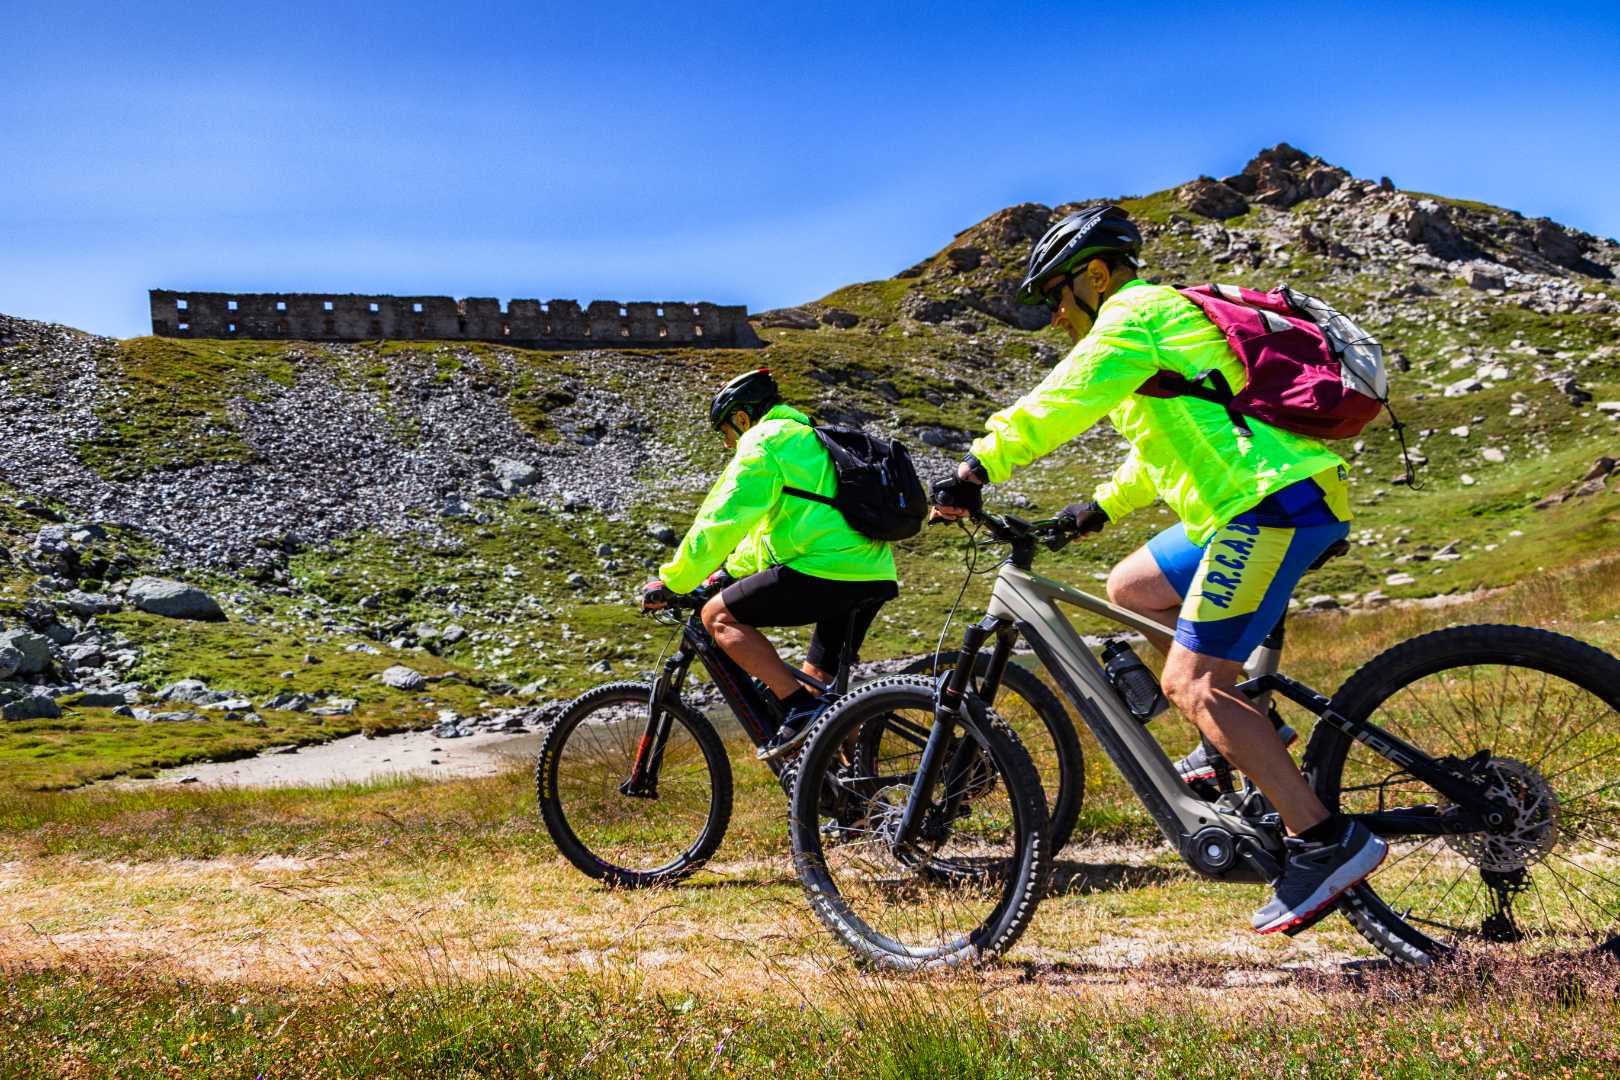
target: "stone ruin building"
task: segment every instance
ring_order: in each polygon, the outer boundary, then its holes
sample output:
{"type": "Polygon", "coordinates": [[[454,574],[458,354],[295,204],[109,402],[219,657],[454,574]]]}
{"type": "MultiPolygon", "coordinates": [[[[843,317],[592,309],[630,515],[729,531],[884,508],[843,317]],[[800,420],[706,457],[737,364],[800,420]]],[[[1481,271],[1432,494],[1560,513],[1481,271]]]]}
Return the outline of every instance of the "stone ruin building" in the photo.
{"type": "Polygon", "coordinates": [[[156,289],[149,291],[153,335],[178,338],[330,341],[403,340],[487,341],[540,349],[701,347],[706,348],[761,348],[743,305],[722,306],[710,303],[593,301],[584,309],[574,300],[513,299],[504,310],[497,299],[305,293],[260,293],[190,292],[156,289]]]}

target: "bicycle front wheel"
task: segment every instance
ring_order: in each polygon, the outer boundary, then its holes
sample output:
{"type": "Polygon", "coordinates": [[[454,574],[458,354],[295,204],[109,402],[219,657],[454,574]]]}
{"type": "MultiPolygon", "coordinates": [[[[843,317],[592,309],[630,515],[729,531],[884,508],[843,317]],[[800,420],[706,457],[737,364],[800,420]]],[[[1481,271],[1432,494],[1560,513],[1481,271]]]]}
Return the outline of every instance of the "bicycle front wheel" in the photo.
{"type": "MultiPolygon", "coordinates": [[[[1513,821],[1505,827],[1451,835],[1391,836],[1389,856],[1369,880],[1347,895],[1342,909],[1357,929],[1385,954],[1402,963],[1422,964],[1461,953],[1544,957],[1620,953],[1620,660],[1573,638],[1527,627],[1483,625],[1448,628],[1396,645],[1357,671],[1333,699],[1333,708],[1349,719],[1369,721],[1436,757],[1448,757],[1513,807],[1513,821]]],[[[1318,724],[1306,757],[1323,804],[1353,816],[1427,807],[1444,814],[1448,801],[1395,764],[1331,725],[1318,724]]]]}
{"type": "Polygon", "coordinates": [[[732,807],[732,776],[723,745],[708,719],[677,702],[660,703],[657,726],[667,725],[667,734],[649,781],[636,790],[626,790],[643,736],[648,732],[650,685],[623,681],[598,687],[576,698],[543,736],[535,769],[541,817],[560,852],[582,872],[616,887],[641,887],[678,882],[696,871],[712,856],[724,836],[732,807]]]}
{"type": "MultiPolygon", "coordinates": [[[[1050,846],[1054,855],[1068,843],[1082,808],[1085,776],[1083,753],[1073,721],[1063,703],[1036,672],[1011,661],[1005,669],[992,708],[1016,734],[1034,764],[1047,798],[1050,846]]],[[[878,762],[891,753],[909,753],[920,747],[927,734],[926,727],[918,731],[902,731],[889,727],[869,731],[868,750],[878,762]],[[875,736],[880,729],[884,733],[881,744],[875,736]]],[[[940,654],[937,667],[933,655],[923,656],[900,673],[941,675],[958,665],[960,650],[953,650],[940,654]]],[[[982,650],[977,656],[973,684],[977,690],[989,666],[991,656],[982,650]]]]}
{"type": "Polygon", "coordinates": [[[978,963],[1008,950],[1029,924],[1049,873],[1046,800],[1032,762],[1012,731],[991,711],[980,706],[962,716],[945,760],[951,763],[932,794],[919,837],[911,848],[896,852],[892,841],[916,778],[921,752],[885,757],[878,774],[860,768],[852,749],[873,726],[901,725],[926,732],[933,724],[934,681],[925,676],[896,676],[876,680],[847,695],[818,721],[800,760],[793,791],[790,829],[796,868],[818,918],[862,961],[887,969],[910,970],[978,963]]]}

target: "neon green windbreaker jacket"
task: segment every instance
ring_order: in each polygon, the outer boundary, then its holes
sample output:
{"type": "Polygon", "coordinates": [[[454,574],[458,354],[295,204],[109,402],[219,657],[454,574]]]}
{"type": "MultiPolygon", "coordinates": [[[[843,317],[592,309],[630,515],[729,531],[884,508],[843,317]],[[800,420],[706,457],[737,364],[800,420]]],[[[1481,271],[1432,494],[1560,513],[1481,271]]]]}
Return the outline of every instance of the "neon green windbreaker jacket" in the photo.
{"type": "Polygon", "coordinates": [[[1094,326],[1033,390],[986,421],[987,432],[970,447],[992,482],[1006,481],[1012,471],[1057,448],[1106,416],[1133,448],[1111,479],[1097,488],[1093,496],[1113,522],[1161,497],[1181,519],[1191,542],[1202,544],[1223,525],[1273,492],[1305,478],[1318,478],[1338,516],[1349,519],[1342,459],[1317,439],[1287,432],[1257,420],[1247,420],[1254,437],[1240,438],[1222,406],[1191,397],[1162,399],[1136,395],[1134,391],[1159,369],[1190,375],[1215,367],[1235,392],[1247,383],[1245,370],[1218,327],[1175,289],[1133,280],[1103,303],[1094,326]]]}
{"type": "Polygon", "coordinates": [[[740,436],[730,461],[708,494],[674,556],[659,569],[660,578],[672,592],[690,592],[723,563],[728,572],[739,578],[782,563],[807,575],[837,580],[897,580],[891,544],[867,538],[853,529],[835,507],[782,493],[785,485],[830,497],[837,486],[831,458],[802,412],[780,403],[740,436]]]}

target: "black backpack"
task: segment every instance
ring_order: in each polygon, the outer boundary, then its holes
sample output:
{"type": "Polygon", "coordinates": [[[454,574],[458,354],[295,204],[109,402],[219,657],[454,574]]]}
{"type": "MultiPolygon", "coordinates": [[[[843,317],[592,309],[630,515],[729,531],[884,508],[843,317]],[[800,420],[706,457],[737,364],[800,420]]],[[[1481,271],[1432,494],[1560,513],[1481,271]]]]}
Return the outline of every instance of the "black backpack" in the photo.
{"type": "Polygon", "coordinates": [[[829,505],[838,510],[853,529],[870,539],[897,542],[919,534],[929,508],[927,496],[906,448],[899,442],[850,428],[817,426],[813,428],[832,459],[836,480],[835,495],[828,497],[790,486],[782,488],[785,494],[829,505]]]}

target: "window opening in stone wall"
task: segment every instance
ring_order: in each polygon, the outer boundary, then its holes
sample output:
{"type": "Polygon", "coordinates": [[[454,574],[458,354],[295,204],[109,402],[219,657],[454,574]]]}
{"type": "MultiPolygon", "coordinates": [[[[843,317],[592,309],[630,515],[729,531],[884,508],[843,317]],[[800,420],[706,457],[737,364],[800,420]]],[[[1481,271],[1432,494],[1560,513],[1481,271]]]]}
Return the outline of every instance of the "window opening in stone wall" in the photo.
{"type": "Polygon", "coordinates": [[[182,311],[188,310],[188,300],[181,298],[177,298],[175,302],[177,310],[182,311]]]}
{"type": "Polygon", "coordinates": [[[284,335],[288,333],[288,323],[284,320],[278,320],[276,324],[276,329],[278,333],[284,335]]]}
{"type": "Polygon", "coordinates": [[[664,309],[662,306],[658,306],[655,311],[656,317],[662,318],[666,315],[664,309]]]}
{"type": "Polygon", "coordinates": [[[584,328],[584,337],[592,337],[592,328],[588,323],[584,328]]]}
{"type": "Polygon", "coordinates": [[[664,325],[659,325],[658,330],[658,338],[667,338],[668,334],[668,328],[664,325]]]}
{"type": "Polygon", "coordinates": [[[620,330],[621,337],[626,338],[630,337],[630,331],[628,327],[621,327],[620,330]]]}
{"type": "Polygon", "coordinates": [[[227,310],[234,312],[238,310],[238,302],[234,299],[229,299],[227,302],[227,310]]]}
{"type": "Polygon", "coordinates": [[[189,331],[189,323],[183,321],[178,323],[178,330],[182,332],[189,331]]]}
{"type": "Polygon", "coordinates": [[[373,302],[369,304],[369,312],[375,314],[380,312],[379,303],[373,302]]]}
{"type": "Polygon", "coordinates": [[[332,312],[334,308],[333,301],[328,300],[323,302],[323,310],[327,312],[332,312]]]}
{"type": "Polygon", "coordinates": [[[227,332],[233,334],[237,331],[237,327],[235,323],[227,323],[227,332]]]}
{"type": "Polygon", "coordinates": [[[543,314],[549,314],[549,302],[541,302],[539,305],[540,312],[543,314]]]}
{"type": "Polygon", "coordinates": [[[503,321],[501,327],[503,337],[509,337],[511,333],[510,323],[503,321]]]}
{"type": "Polygon", "coordinates": [[[694,316],[701,316],[701,312],[698,306],[693,306],[691,310],[694,316]]]}
{"type": "Polygon", "coordinates": [[[543,325],[543,334],[549,337],[552,333],[552,323],[548,320],[543,325]]]}
{"type": "Polygon", "coordinates": [[[412,303],[412,312],[418,314],[422,313],[423,309],[423,305],[419,302],[412,303]]]}
{"type": "Polygon", "coordinates": [[[381,339],[382,335],[382,331],[380,321],[376,320],[372,320],[369,325],[369,334],[373,337],[381,339]]]}
{"type": "Polygon", "coordinates": [[[626,307],[621,305],[618,310],[618,313],[621,318],[626,317],[628,313],[626,307]]]}
{"type": "Polygon", "coordinates": [[[275,309],[278,313],[287,311],[287,306],[286,301],[277,301],[275,305],[275,309]]]}
{"type": "Polygon", "coordinates": [[[693,326],[694,336],[699,337],[703,337],[703,328],[701,324],[693,326]]]}

